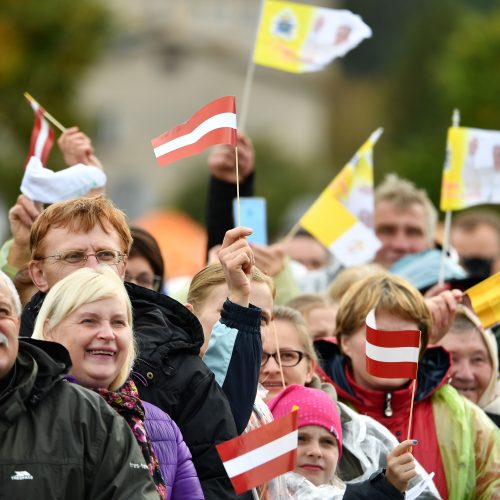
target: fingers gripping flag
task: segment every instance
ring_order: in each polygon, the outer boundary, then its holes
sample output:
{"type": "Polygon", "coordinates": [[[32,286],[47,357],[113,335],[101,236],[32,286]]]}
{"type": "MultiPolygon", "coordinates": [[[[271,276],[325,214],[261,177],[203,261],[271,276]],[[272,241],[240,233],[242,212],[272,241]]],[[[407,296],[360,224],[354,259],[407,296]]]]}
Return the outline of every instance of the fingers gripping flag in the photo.
{"type": "Polygon", "coordinates": [[[416,379],[417,375],[418,361],[420,342],[420,331],[416,330],[402,330],[398,331],[380,330],[376,328],[375,314],[375,310],[371,310],[366,319],[366,368],[368,373],[374,376],[384,378],[405,378],[416,379]]]}
{"type": "Polygon", "coordinates": [[[33,156],[39,159],[44,166],[47,162],[48,157],[54,143],[55,137],[54,132],[48,123],[44,116],[44,109],[33,99],[29,101],[35,115],[35,120],[30,141],[30,147],[25,164],[25,167],[31,158],[33,156]]]}
{"type": "Polygon", "coordinates": [[[218,452],[228,476],[230,479],[237,494],[240,494],[266,482],[271,479],[294,469],[296,465],[296,452],[298,444],[298,426],[297,411],[292,411],[291,413],[271,422],[243,435],[216,446],[218,452]]]}
{"type": "Polygon", "coordinates": [[[151,141],[158,164],[162,166],[201,152],[208,147],[218,144],[230,144],[236,147],[237,141],[237,124],[235,100],[235,96],[225,96],[211,102],[199,110],[185,122],[165,132],[151,141]]]}

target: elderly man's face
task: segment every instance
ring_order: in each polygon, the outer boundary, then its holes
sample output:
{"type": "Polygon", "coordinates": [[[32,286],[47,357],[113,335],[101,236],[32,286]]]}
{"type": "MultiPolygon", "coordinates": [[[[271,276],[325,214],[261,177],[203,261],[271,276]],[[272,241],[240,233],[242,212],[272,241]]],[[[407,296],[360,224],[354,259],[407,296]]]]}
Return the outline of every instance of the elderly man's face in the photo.
{"type": "Polygon", "coordinates": [[[13,367],[18,351],[18,334],[19,320],[8,288],[4,282],[0,279],[0,380],[6,377],[13,367]]]}

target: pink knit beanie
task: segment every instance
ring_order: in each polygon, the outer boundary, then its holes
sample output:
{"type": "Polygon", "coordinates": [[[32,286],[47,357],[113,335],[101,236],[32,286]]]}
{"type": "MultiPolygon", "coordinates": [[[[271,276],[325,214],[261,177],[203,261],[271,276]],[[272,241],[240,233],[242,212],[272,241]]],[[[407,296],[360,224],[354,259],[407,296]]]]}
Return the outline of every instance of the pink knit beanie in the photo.
{"type": "Polygon", "coordinates": [[[298,428],[310,425],[316,425],[324,428],[329,432],[334,435],[337,440],[340,458],[342,446],[342,430],[339,412],[337,407],[328,394],[321,390],[306,387],[299,385],[293,384],[288,386],[281,392],[269,401],[268,405],[275,419],[279,418],[291,412],[294,406],[298,407],[298,428]]]}

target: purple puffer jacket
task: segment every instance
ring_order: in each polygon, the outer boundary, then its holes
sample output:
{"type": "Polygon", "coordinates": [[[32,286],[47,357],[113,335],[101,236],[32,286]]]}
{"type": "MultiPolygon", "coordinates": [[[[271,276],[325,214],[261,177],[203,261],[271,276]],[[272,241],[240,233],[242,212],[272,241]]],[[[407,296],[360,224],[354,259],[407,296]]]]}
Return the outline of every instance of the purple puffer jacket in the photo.
{"type": "Polygon", "coordinates": [[[204,500],[204,496],[192,459],[190,451],[185,443],[180,430],[170,416],[157,407],[142,400],[146,417],[144,422],[150,441],[157,456],[162,475],[167,489],[168,500],[204,500]]]}

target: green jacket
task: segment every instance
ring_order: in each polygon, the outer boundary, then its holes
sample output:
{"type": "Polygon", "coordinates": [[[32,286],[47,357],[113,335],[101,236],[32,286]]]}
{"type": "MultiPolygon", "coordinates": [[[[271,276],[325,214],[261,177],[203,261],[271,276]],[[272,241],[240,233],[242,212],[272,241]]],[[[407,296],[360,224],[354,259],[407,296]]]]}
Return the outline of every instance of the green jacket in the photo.
{"type": "Polygon", "coordinates": [[[100,396],[77,385],[65,381],[64,377],[71,365],[67,351],[59,344],[30,340],[20,340],[19,351],[11,383],[0,395],[0,499],[78,500],[119,499],[158,499],[157,493],[132,432],[124,419],[112,410],[100,396]]]}

